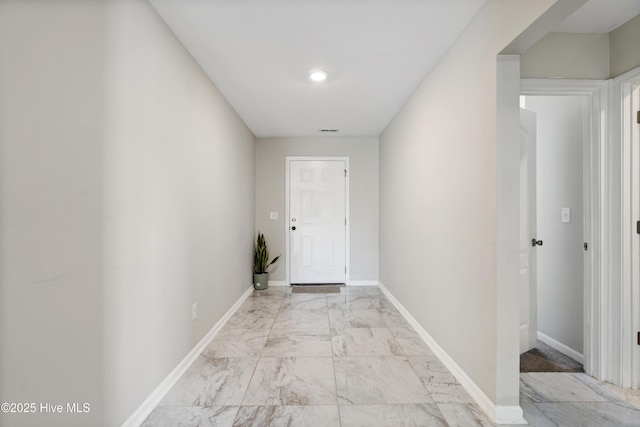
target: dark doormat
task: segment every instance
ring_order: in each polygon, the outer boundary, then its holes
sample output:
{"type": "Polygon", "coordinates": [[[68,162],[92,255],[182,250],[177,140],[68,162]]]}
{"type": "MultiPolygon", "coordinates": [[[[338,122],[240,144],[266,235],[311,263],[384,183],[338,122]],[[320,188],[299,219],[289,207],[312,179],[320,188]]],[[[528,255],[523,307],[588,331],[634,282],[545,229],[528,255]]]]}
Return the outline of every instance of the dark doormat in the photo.
{"type": "Polygon", "coordinates": [[[582,364],[572,359],[538,340],[536,347],[520,355],[520,372],[584,372],[582,364]]]}
{"type": "Polygon", "coordinates": [[[342,285],[327,284],[329,285],[292,285],[292,293],[320,294],[327,293],[340,293],[340,287],[344,285],[342,285]]]}

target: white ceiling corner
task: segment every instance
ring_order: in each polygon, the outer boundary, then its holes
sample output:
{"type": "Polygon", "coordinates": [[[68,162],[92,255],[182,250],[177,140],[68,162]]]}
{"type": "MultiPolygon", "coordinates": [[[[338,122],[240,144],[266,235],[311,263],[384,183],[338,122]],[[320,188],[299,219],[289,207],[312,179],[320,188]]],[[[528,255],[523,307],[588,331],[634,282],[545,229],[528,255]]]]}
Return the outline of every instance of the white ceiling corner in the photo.
{"type": "MultiPolygon", "coordinates": [[[[375,136],[380,134],[486,0],[149,0],[153,6],[256,136],[312,136],[320,134],[319,129],[339,129],[338,136],[375,136]],[[329,72],[325,83],[311,83],[307,75],[312,68],[329,72]]],[[[559,32],[609,32],[640,13],[640,0],[590,0],[553,30],[559,32]]]]}

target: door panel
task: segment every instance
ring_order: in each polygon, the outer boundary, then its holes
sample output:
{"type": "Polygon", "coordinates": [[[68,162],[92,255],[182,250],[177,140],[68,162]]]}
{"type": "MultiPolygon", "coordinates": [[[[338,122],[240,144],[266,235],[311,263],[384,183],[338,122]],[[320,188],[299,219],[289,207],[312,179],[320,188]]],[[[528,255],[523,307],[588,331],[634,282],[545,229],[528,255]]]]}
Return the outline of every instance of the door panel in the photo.
{"type": "Polygon", "coordinates": [[[520,114],[521,128],[520,147],[520,279],[519,285],[520,289],[520,353],[526,352],[536,346],[537,339],[537,318],[536,247],[532,246],[532,239],[536,238],[536,117],[535,113],[521,109],[520,114]]]}
{"type": "Polygon", "coordinates": [[[346,197],[345,160],[291,160],[289,167],[290,216],[289,220],[290,258],[290,283],[346,283],[346,197]]]}

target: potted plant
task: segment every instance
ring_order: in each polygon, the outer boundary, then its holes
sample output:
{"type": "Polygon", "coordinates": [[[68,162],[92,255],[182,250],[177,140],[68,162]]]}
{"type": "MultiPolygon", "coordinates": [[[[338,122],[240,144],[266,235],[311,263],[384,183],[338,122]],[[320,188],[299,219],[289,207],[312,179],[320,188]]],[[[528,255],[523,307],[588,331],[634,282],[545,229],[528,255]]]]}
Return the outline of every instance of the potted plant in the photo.
{"type": "Polygon", "coordinates": [[[262,290],[267,289],[269,276],[268,268],[276,262],[280,258],[277,256],[269,263],[269,253],[263,233],[258,233],[254,254],[254,265],[253,269],[254,277],[254,288],[257,290],[262,290]]]}

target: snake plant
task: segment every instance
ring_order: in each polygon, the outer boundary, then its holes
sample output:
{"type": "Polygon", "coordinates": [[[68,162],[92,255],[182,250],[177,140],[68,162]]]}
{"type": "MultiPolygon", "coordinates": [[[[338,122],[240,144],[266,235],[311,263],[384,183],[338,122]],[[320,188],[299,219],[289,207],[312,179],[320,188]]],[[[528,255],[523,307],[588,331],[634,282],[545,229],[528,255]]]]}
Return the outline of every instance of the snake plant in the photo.
{"type": "Polygon", "coordinates": [[[269,253],[265,239],[263,233],[258,233],[254,254],[254,265],[253,269],[255,274],[263,274],[268,272],[267,269],[279,259],[279,255],[269,262],[269,253]]]}

